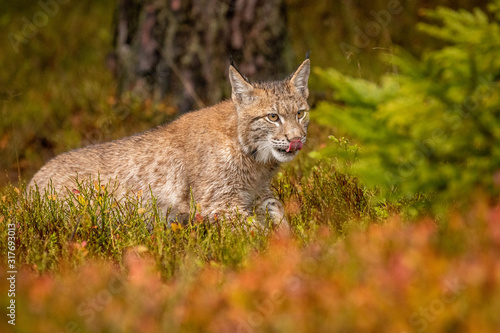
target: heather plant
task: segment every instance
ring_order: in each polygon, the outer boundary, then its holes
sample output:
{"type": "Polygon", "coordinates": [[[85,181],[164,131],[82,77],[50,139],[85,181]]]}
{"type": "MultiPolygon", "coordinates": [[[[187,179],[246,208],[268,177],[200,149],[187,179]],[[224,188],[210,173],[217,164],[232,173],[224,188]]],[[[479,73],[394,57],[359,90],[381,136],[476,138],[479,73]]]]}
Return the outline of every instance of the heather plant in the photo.
{"type": "MultiPolygon", "coordinates": [[[[201,265],[209,262],[226,267],[238,268],[242,265],[251,251],[266,249],[269,236],[275,232],[270,228],[250,228],[251,217],[236,216],[231,219],[221,217],[214,221],[204,220],[197,203],[192,200],[188,223],[172,222],[158,210],[156,199],[146,201],[145,194],[140,191],[123,197],[115,195],[115,184],[81,179],[78,186],[70,191],[68,196],[62,196],[49,187],[47,191],[32,190],[28,192],[24,187],[7,187],[0,192],[0,250],[5,250],[9,223],[16,225],[16,251],[18,264],[26,265],[39,272],[58,272],[61,268],[61,259],[65,257],[64,264],[76,268],[90,260],[102,259],[120,263],[124,252],[128,249],[137,247],[150,252],[165,279],[174,276],[188,255],[201,265]]],[[[305,170],[312,161],[303,157],[298,166],[285,168],[274,180],[272,188],[276,196],[284,202],[293,235],[305,245],[314,238],[315,231],[322,226],[329,226],[336,235],[345,235],[352,229],[366,224],[380,216],[371,202],[371,194],[366,192],[354,178],[338,171],[331,165],[319,163],[305,170]]]]}
{"type": "Polygon", "coordinates": [[[332,137],[332,143],[318,155],[342,161],[356,161],[348,169],[361,178],[363,184],[376,189],[382,199],[414,199],[416,195],[423,195],[430,200],[435,211],[446,209],[452,203],[467,203],[478,190],[494,197],[499,194],[500,151],[497,143],[500,138],[500,87],[498,83],[500,72],[500,26],[498,20],[500,12],[499,1],[494,1],[488,8],[495,19],[490,19],[487,13],[477,9],[472,12],[442,8],[424,11],[430,23],[421,23],[416,27],[420,32],[441,40],[444,46],[425,51],[419,58],[415,58],[401,50],[389,60],[398,68],[398,72],[383,76],[379,84],[346,76],[333,69],[314,69],[322,82],[332,90],[334,96],[328,101],[320,103],[313,115],[318,122],[338,128],[339,132],[350,136],[355,144],[348,144],[332,137]]]}
{"type": "Polygon", "coordinates": [[[40,272],[61,270],[60,264],[62,257],[71,267],[78,267],[89,259],[102,259],[120,262],[125,249],[137,247],[154,253],[154,257],[164,277],[172,277],[187,254],[196,254],[200,262],[213,261],[228,267],[237,267],[252,249],[262,249],[270,229],[256,229],[249,233],[248,222],[242,218],[227,221],[223,219],[214,223],[207,223],[197,212],[197,205],[193,203],[191,218],[188,223],[167,222],[166,216],[161,216],[154,200],[152,205],[142,198],[142,193],[122,198],[114,197],[112,185],[90,184],[82,181],[77,188],[72,190],[70,196],[61,199],[52,189],[39,194],[38,190],[27,193],[21,188],[9,187],[0,198],[1,230],[2,238],[0,249],[6,253],[7,225],[15,224],[17,264],[26,265],[40,272]]]}
{"type": "MultiPolygon", "coordinates": [[[[153,233],[150,237],[161,237],[162,247],[137,246],[126,248],[114,266],[107,258],[96,259],[79,240],[72,248],[72,254],[58,257],[60,268],[57,272],[33,273],[29,265],[20,265],[16,283],[16,297],[18,316],[16,330],[49,332],[76,331],[88,332],[119,331],[219,332],[223,331],[296,332],[368,332],[379,331],[418,332],[468,331],[495,332],[500,324],[498,313],[500,290],[499,286],[500,248],[499,207],[489,208],[481,202],[464,216],[456,215],[449,230],[441,230],[431,218],[406,224],[395,216],[383,224],[372,224],[365,229],[351,232],[343,239],[339,239],[329,226],[321,226],[312,233],[308,242],[302,244],[291,238],[273,237],[262,246],[258,242],[245,240],[239,232],[236,237],[217,228],[205,230],[210,236],[197,235],[195,230],[178,229],[153,233]],[[221,255],[239,257],[243,243],[251,249],[239,266],[225,265],[221,255]],[[165,279],[168,262],[177,268],[173,277],[165,279]],[[87,261],[76,269],[70,264],[79,255],[87,261]],[[159,250],[168,251],[159,258],[183,258],[176,261],[158,260],[159,250]],[[200,260],[199,253],[210,253],[210,260],[200,260]],[[458,251],[443,251],[443,247],[456,247],[458,251]]],[[[5,332],[13,328],[3,320],[0,327],[5,332]]],[[[1,279],[0,288],[7,291],[9,281],[1,279]]],[[[8,298],[1,297],[0,305],[7,307],[8,298]]],[[[21,224],[22,238],[26,229],[21,224]]]]}

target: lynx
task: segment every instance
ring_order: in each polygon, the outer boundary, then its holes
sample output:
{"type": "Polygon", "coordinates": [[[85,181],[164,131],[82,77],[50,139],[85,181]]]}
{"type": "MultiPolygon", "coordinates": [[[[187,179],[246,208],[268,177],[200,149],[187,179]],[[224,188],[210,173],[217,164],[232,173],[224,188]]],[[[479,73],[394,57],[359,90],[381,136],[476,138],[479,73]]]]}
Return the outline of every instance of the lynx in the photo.
{"type": "Polygon", "coordinates": [[[38,171],[30,182],[29,187],[38,186],[41,192],[51,185],[55,191],[64,196],[76,187],[76,180],[86,177],[106,182],[116,181],[119,185],[116,195],[121,196],[141,191],[146,199],[151,199],[151,194],[156,197],[158,207],[165,214],[170,210],[170,217],[189,213],[192,198],[200,206],[202,215],[209,217],[240,213],[246,216],[257,215],[257,221],[264,223],[266,215],[270,217],[273,225],[288,228],[282,203],[274,197],[269,187],[273,176],[281,164],[292,160],[305,144],[308,124],[308,79],[310,71],[310,61],[307,57],[296,71],[282,81],[252,83],[238,71],[232,62],[228,69],[232,92],[231,99],[203,109],[185,114],[176,120],[143,133],[106,143],[98,144],[66,152],[54,158],[38,171]]]}

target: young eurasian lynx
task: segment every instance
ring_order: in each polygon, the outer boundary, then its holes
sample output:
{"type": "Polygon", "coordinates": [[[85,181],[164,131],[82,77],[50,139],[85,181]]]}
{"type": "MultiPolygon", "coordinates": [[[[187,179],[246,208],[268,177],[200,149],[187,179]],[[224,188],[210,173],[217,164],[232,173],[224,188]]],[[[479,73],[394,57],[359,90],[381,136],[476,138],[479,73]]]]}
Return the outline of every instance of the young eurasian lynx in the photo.
{"type": "Polygon", "coordinates": [[[229,74],[232,90],[232,99],[204,109],[186,114],[173,122],[140,134],[107,143],[99,144],[67,152],[56,157],[47,163],[32,179],[29,186],[37,185],[41,191],[47,188],[50,181],[55,190],[63,195],[76,187],[76,178],[100,178],[102,182],[119,181],[118,195],[122,196],[130,192],[142,191],[148,200],[151,192],[157,197],[157,205],[164,213],[171,209],[171,216],[189,213],[191,192],[196,203],[200,205],[203,215],[211,217],[215,214],[238,212],[250,215],[256,213],[260,222],[268,211],[274,223],[286,225],[282,204],[274,198],[269,188],[271,179],[281,163],[292,160],[305,143],[308,123],[308,79],[310,71],[310,62],[307,58],[294,73],[282,81],[251,83],[231,64],[229,74]]]}

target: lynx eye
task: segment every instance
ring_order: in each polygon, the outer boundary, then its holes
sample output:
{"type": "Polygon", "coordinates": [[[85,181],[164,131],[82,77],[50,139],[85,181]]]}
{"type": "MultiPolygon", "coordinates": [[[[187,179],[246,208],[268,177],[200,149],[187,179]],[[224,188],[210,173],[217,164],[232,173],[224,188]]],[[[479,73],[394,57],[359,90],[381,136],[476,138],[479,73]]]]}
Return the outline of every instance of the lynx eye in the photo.
{"type": "Polygon", "coordinates": [[[273,113],[268,115],[268,119],[273,122],[275,122],[279,120],[279,116],[277,114],[273,113]]]}
{"type": "Polygon", "coordinates": [[[299,119],[301,119],[305,116],[306,112],[305,110],[299,110],[297,113],[298,120],[299,119]]]}

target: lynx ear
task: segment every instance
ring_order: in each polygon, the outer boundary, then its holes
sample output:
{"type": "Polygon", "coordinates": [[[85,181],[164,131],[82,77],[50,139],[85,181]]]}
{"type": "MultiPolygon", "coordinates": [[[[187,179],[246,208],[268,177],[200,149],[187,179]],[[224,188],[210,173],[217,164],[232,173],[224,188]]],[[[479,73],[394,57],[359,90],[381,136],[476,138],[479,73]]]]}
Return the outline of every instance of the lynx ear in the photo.
{"type": "Polygon", "coordinates": [[[302,94],[304,98],[307,98],[309,94],[308,87],[308,80],[310,72],[310,61],[307,57],[296,71],[292,75],[290,79],[291,84],[298,90],[298,92],[302,94]]]}
{"type": "Polygon", "coordinates": [[[238,104],[247,102],[251,100],[251,96],[254,88],[242,74],[231,64],[229,68],[229,76],[232,89],[232,98],[233,102],[238,103],[238,104]]]}

